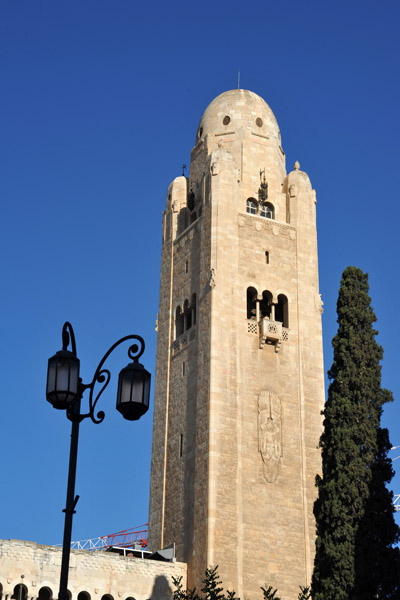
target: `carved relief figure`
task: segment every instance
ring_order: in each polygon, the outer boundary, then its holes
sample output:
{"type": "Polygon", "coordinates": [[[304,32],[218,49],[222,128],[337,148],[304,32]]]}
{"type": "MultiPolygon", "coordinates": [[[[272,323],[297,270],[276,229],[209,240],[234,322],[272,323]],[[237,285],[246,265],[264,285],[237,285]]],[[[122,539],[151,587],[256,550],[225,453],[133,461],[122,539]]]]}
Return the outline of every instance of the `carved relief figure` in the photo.
{"type": "Polygon", "coordinates": [[[259,449],[263,462],[263,471],[265,479],[270,483],[276,482],[279,476],[280,471],[282,451],[281,430],[281,404],[278,395],[268,391],[262,391],[259,397],[258,404],[258,421],[259,449]]]}

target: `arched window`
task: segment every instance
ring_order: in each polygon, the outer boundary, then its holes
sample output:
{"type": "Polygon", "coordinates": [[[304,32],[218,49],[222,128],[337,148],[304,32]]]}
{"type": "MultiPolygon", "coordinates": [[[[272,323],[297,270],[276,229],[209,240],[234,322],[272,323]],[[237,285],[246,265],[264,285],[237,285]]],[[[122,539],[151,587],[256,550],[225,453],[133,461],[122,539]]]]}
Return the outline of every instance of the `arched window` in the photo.
{"type": "Polygon", "coordinates": [[[247,319],[250,319],[255,320],[256,318],[256,305],[257,291],[254,287],[250,287],[248,288],[247,289],[247,319]]]}
{"type": "Polygon", "coordinates": [[[91,598],[90,594],[86,591],[82,591],[78,593],[77,600],[90,600],[91,598]]]}
{"type": "Polygon", "coordinates": [[[53,592],[52,591],[49,587],[41,587],[38,594],[38,600],[52,600],[53,596],[53,592]]]}
{"type": "Polygon", "coordinates": [[[113,596],[109,594],[104,594],[101,599],[102,600],[114,600],[113,596]]]}
{"type": "Polygon", "coordinates": [[[196,294],[192,294],[191,301],[192,320],[192,324],[195,325],[196,323],[196,294]]]}
{"type": "Polygon", "coordinates": [[[14,591],[11,597],[14,600],[27,600],[28,596],[28,588],[23,584],[18,584],[14,587],[14,591]]]}
{"type": "Polygon", "coordinates": [[[257,203],[255,199],[253,198],[249,198],[246,202],[246,212],[252,214],[256,214],[257,212],[257,203]]]}
{"type": "Polygon", "coordinates": [[[275,219],[275,212],[274,207],[271,203],[267,202],[267,203],[262,205],[260,213],[262,217],[268,218],[271,219],[275,219]]]}
{"type": "Polygon", "coordinates": [[[182,233],[188,226],[190,223],[190,212],[188,208],[184,207],[180,210],[179,214],[178,229],[178,235],[182,233]]]}
{"type": "Polygon", "coordinates": [[[191,309],[189,305],[189,301],[185,299],[184,306],[184,329],[187,330],[191,328],[192,324],[192,316],[191,309]]]}
{"type": "Polygon", "coordinates": [[[2,599],[3,595],[3,587],[1,583],[0,584],[0,600],[2,599]]]}
{"type": "Polygon", "coordinates": [[[181,312],[181,308],[179,305],[176,309],[175,318],[175,337],[178,338],[184,331],[184,317],[182,313],[181,312]]]}
{"type": "Polygon", "coordinates": [[[278,294],[278,303],[275,307],[275,320],[282,322],[283,327],[288,328],[289,326],[288,298],[283,294],[278,294]]]}
{"type": "Polygon", "coordinates": [[[271,314],[272,299],[272,295],[270,291],[266,290],[264,290],[262,295],[262,299],[260,303],[260,316],[263,318],[270,318],[271,314]]]}

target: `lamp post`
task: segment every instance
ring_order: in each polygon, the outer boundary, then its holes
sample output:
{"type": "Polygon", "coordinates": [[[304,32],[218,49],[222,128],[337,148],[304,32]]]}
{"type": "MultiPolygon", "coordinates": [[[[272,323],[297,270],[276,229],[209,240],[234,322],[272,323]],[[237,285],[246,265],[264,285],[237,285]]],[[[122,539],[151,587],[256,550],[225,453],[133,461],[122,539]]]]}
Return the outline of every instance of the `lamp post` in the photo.
{"type": "Polygon", "coordinates": [[[79,496],[75,496],[75,484],[79,429],[80,422],[86,418],[90,418],[94,424],[99,424],[104,420],[105,414],[102,410],[95,415],[95,410],[98,400],[110,381],[111,377],[110,371],[103,368],[104,363],[116,347],[128,340],[134,340],[138,342],[131,345],[128,350],[128,355],[133,361],[122,369],[119,375],[116,409],[128,420],[138,420],[149,409],[150,384],[151,374],[138,362],[146,347],[143,338],[137,335],[125,336],[112,345],[100,361],[95,371],[92,381],[85,385],[79,375],[80,360],[77,358],[75,336],[72,326],[69,322],[65,322],[62,331],[62,349],[49,359],[48,364],[46,397],[54,408],[65,410],[68,419],[72,422],[68,478],[65,516],[61,571],[59,593],[59,600],[69,600],[67,591],[72,525],[73,516],[79,496]],[[89,412],[81,413],[81,400],[85,390],[89,390],[89,412]],[[101,388],[95,396],[94,390],[96,383],[102,384],[101,388]],[[67,349],[71,344],[71,350],[67,349]]]}

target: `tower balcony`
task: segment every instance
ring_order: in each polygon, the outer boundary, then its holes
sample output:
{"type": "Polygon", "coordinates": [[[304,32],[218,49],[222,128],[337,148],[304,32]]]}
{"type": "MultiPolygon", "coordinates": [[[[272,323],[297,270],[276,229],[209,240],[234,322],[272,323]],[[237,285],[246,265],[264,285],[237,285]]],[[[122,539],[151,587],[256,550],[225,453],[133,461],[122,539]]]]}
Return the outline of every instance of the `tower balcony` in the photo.
{"type": "Polygon", "coordinates": [[[275,352],[279,352],[279,349],[282,342],[283,335],[283,331],[282,322],[278,321],[271,320],[267,318],[261,318],[259,321],[259,337],[260,349],[262,349],[265,344],[271,344],[275,346],[275,352]]]}

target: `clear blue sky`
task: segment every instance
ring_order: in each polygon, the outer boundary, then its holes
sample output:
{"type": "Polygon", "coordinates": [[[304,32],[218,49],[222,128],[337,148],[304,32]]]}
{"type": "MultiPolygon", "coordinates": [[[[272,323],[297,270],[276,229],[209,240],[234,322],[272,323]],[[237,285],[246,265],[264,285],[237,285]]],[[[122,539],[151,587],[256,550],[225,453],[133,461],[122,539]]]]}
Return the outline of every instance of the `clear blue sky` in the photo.
{"type": "MultiPolygon", "coordinates": [[[[210,0],[136,3],[131,0],[3,0],[0,4],[0,193],[2,210],[0,228],[2,276],[1,297],[1,413],[0,538],[28,539],[48,544],[62,542],[70,422],[44,400],[47,359],[61,347],[61,326],[68,319],[75,329],[83,379],[88,382],[104,351],[120,336],[139,332],[147,341],[143,363],[154,373],[161,239],[161,216],[169,183],[189,161],[198,123],[209,102],[218,94],[237,86],[237,70],[241,71],[241,86],[259,94],[270,104],[279,122],[289,171],[298,159],[317,190],[321,293],[326,307],[323,317],[326,369],[332,364],[331,339],[336,330],[335,304],[342,270],[351,263],[370,273],[371,296],[378,318],[379,340],[386,350],[383,365],[384,385],[395,392],[395,402],[385,410],[384,423],[390,426],[392,445],[400,445],[400,392],[398,354],[400,331],[395,300],[399,295],[399,119],[400,5],[396,0],[323,2],[210,0]]],[[[109,362],[114,377],[98,406],[106,412],[106,420],[98,427],[87,421],[82,423],[76,492],[81,496],[74,521],[73,540],[95,537],[147,522],[152,416],[149,412],[139,423],[126,422],[115,410],[115,384],[119,368],[129,362],[123,350],[109,362]]],[[[392,487],[400,493],[400,476],[395,477],[392,487]]]]}

